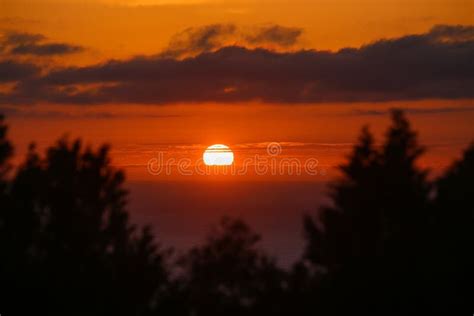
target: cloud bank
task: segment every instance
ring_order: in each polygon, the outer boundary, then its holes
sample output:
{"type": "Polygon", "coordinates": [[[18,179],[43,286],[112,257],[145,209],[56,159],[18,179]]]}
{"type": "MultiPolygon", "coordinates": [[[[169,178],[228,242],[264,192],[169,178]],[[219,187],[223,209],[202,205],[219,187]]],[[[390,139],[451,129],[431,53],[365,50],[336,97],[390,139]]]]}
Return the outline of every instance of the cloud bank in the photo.
{"type": "MultiPolygon", "coordinates": [[[[194,56],[182,59],[163,55],[110,61],[106,63],[83,67],[73,67],[53,70],[39,75],[31,65],[16,64],[12,60],[3,66],[1,81],[17,81],[15,88],[7,93],[0,94],[0,102],[28,104],[41,102],[83,104],[117,103],[165,104],[183,102],[233,102],[258,101],[273,103],[372,102],[429,99],[457,99],[474,97],[474,26],[441,26],[433,28],[426,33],[381,40],[356,48],[346,48],[335,52],[308,50],[280,52],[264,48],[253,49],[232,45],[213,50],[216,34],[231,33],[232,28],[202,30],[186,47],[205,51],[194,56]]],[[[254,40],[260,42],[266,40],[285,42],[272,31],[260,33],[254,40]]]]}

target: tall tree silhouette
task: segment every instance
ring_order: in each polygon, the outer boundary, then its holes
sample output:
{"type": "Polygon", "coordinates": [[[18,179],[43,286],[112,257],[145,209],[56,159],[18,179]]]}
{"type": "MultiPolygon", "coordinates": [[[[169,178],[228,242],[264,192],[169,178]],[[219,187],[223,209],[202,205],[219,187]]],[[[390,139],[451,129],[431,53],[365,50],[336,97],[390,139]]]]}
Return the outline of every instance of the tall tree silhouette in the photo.
{"type": "Polygon", "coordinates": [[[8,128],[4,123],[4,117],[0,113],[0,202],[2,205],[6,203],[5,197],[7,186],[6,178],[7,174],[11,167],[8,161],[12,155],[13,151],[13,147],[7,138],[7,132],[8,128]]]}
{"type": "Polygon", "coordinates": [[[326,273],[322,285],[329,285],[324,292],[327,297],[324,301],[328,310],[341,308],[382,309],[390,305],[394,310],[418,302],[417,291],[405,287],[407,280],[413,285],[422,283],[417,276],[420,268],[415,261],[424,242],[423,230],[426,230],[429,186],[426,180],[426,171],[417,169],[416,161],[424,150],[418,143],[416,135],[401,111],[392,111],[392,124],[387,133],[384,145],[380,148],[375,147],[373,138],[367,128],[363,129],[358,143],[349,157],[348,162],[341,167],[343,177],[332,185],[331,190],[332,206],[321,208],[317,222],[305,216],[304,225],[307,244],[305,255],[306,260],[326,273]],[[340,301],[345,301],[346,305],[336,304],[340,301]]]}
{"type": "Polygon", "coordinates": [[[434,222],[432,233],[433,242],[432,254],[429,265],[433,282],[431,282],[433,298],[437,300],[440,308],[445,308],[445,312],[456,310],[462,310],[467,313],[472,313],[474,309],[474,296],[472,290],[469,290],[474,281],[474,255],[473,251],[474,243],[474,187],[472,183],[474,176],[474,142],[465,151],[462,158],[454,163],[436,183],[436,192],[433,209],[434,222]]]}
{"type": "Polygon", "coordinates": [[[0,114],[0,181],[5,181],[4,177],[5,179],[6,174],[10,167],[8,163],[7,163],[13,152],[13,148],[11,144],[7,138],[7,127],[4,123],[4,119],[3,115],[0,114]]]}
{"type": "MultiPolygon", "coordinates": [[[[13,147],[7,138],[7,127],[4,123],[4,117],[0,113],[0,205],[6,205],[7,201],[6,199],[7,181],[7,174],[10,169],[10,165],[8,161],[12,155],[13,151],[13,147]]],[[[0,216],[4,212],[4,208],[0,208],[0,216]]],[[[3,224],[0,220],[0,231],[2,230],[3,224]]]]}
{"type": "Polygon", "coordinates": [[[342,179],[332,185],[330,195],[334,205],[327,207],[323,207],[320,211],[320,225],[316,223],[307,215],[304,219],[304,225],[307,241],[306,258],[314,264],[334,272],[349,260],[359,257],[365,258],[368,252],[376,250],[376,245],[369,245],[379,239],[375,234],[374,230],[380,229],[378,217],[379,213],[376,207],[378,205],[377,196],[378,191],[377,174],[380,170],[379,159],[379,154],[374,148],[374,140],[367,127],[363,127],[359,142],[355,146],[347,164],[340,167],[344,175],[342,179]]]}
{"type": "Polygon", "coordinates": [[[433,242],[429,238],[429,199],[431,186],[427,179],[428,171],[417,166],[417,161],[425,150],[418,142],[417,133],[411,129],[410,124],[401,111],[396,110],[392,114],[392,127],[388,130],[382,154],[382,169],[379,174],[379,184],[381,185],[380,200],[384,238],[383,242],[384,250],[381,264],[382,274],[379,280],[385,288],[387,296],[382,301],[394,310],[404,311],[407,307],[416,308],[425,311],[431,310],[436,312],[436,307],[426,294],[428,290],[426,280],[426,259],[428,255],[427,246],[433,242]]]}
{"type": "Polygon", "coordinates": [[[143,314],[152,308],[159,298],[160,290],[166,282],[165,253],[157,247],[148,227],[141,230],[130,224],[126,206],[126,192],[123,187],[124,179],[123,173],[111,167],[107,146],[102,147],[95,151],[90,148],[84,149],[80,141],[70,142],[64,138],[47,151],[46,157],[41,158],[31,146],[25,163],[20,166],[8,189],[8,203],[2,205],[1,221],[2,225],[1,259],[2,297],[2,307],[16,313],[20,312],[26,300],[35,304],[40,312],[49,314],[90,315],[118,314],[137,315],[143,314]]]}
{"type": "Polygon", "coordinates": [[[421,227],[426,225],[428,201],[430,186],[426,179],[427,171],[419,168],[416,164],[417,159],[423,154],[424,148],[419,145],[417,138],[417,133],[412,130],[408,121],[401,111],[397,110],[392,113],[392,126],[387,133],[381,161],[382,169],[380,173],[383,190],[382,200],[384,211],[387,238],[396,244],[403,246],[406,254],[406,247],[413,243],[412,237],[418,235],[421,227]]]}

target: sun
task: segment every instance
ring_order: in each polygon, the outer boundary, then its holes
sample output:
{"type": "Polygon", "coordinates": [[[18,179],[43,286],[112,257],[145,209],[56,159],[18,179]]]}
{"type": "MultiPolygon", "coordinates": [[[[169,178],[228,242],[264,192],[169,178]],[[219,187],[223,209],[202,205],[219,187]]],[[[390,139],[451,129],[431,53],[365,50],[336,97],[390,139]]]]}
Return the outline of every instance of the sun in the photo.
{"type": "Polygon", "coordinates": [[[205,164],[209,166],[223,166],[232,165],[234,159],[234,155],[232,151],[228,146],[221,144],[215,144],[208,147],[205,151],[203,155],[203,159],[205,164]]]}

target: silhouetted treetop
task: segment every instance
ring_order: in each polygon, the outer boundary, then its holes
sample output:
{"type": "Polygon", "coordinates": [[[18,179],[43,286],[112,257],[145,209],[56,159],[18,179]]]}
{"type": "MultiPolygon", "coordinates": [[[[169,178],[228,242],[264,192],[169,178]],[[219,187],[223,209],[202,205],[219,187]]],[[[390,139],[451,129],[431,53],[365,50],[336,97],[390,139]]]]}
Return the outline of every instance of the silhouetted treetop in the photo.
{"type": "Polygon", "coordinates": [[[260,309],[270,311],[271,300],[281,294],[282,288],[282,272],[276,266],[274,260],[267,256],[256,246],[261,237],[254,232],[241,220],[236,220],[228,218],[223,218],[220,223],[211,230],[204,245],[193,247],[181,260],[181,264],[185,271],[185,292],[190,299],[189,304],[191,314],[200,315],[238,315],[249,314],[260,309]]]}
{"type": "Polygon", "coordinates": [[[393,110],[391,114],[392,124],[386,134],[386,140],[383,151],[386,164],[395,163],[404,163],[408,166],[413,167],[413,163],[424,153],[425,148],[421,146],[418,141],[417,134],[411,127],[409,122],[401,110],[393,110]]]}
{"type": "Polygon", "coordinates": [[[7,138],[7,133],[8,129],[6,125],[4,123],[4,119],[3,115],[0,114],[0,180],[1,182],[9,168],[7,161],[11,156],[13,152],[13,147],[10,142],[7,138]]]}
{"type": "Polygon", "coordinates": [[[437,183],[437,195],[438,203],[446,203],[450,205],[454,208],[472,208],[474,203],[464,204],[467,200],[465,198],[474,196],[474,186],[472,182],[474,178],[474,143],[471,143],[464,152],[462,158],[452,164],[445,174],[441,177],[437,183]]]}

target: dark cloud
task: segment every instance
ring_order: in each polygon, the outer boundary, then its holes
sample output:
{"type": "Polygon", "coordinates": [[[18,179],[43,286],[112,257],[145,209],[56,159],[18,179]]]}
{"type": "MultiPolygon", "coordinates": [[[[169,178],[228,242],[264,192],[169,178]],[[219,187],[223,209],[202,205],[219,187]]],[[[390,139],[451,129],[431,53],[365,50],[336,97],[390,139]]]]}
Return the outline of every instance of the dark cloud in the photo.
{"type": "Polygon", "coordinates": [[[21,80],[25,80],[35,75],[39,74],[40,68],[33,64],[29,63],[22,63],[11,60],[6,60],[4,61],[0,61],[0,83],[11,82],[21,80]]]}
{"type": "Polygon", "coordinates": [[[46,39],[44,35],[38,34],[27,33],[13,32],[7,32],[3,37],[2,41],[4,45],[9,46],[15,46],[20,45],[33,44],[46,39]]]}
{"type": "Polygon", "coordinates": [[[357,48],[347,48],[334,52],[309,50],[289,52],[278,52],[265,49],[251,49],[234,46],[226,47],[181,60],[157,56],[135,58],[123,61],[114,61],[87,67],[74,67],[53,71],[39,78],[22,81],[11,94],[3,95],[3,99],[12,103],[39,102],[90,104],[99,103],[141,103],[158,104],[180,102],[241,102],[255,100],[278,103],[360,102],[378,102],[400,100],[474,98],[474,42],[472,38],[474,27],[438,26],[427,33],[382,40],[357,48]]]}
{"type": "Polygon", "coordinates": [[[435,40],[441,41],[445,40],[446,41],[470,41],[474,40],[474,26],[453,25],[455,26],[449,25],[438,25],[433,27],[430,33],[431,38],[435,40]]]}
{"type": "Polygon", "coordinates": [[[15,47],[11,49],[10,53],[15,54],[28,54],[40,56],[61,55],[74,53],[82,51],[82,47],[66,44],[56,43],[54,44],[40,44],[42,45],[34,44],[30,44],[20,45],[15,47]]]}
{"type": "Polygon", "coordinates": [[[36,34],[15,32],[7,32],[3,37],[1,43],[2,50],[11,55],[30,55],[43,56],[62,55],[80,52],[84,49],[82,47],[65,43],[43,43],[46,37],[40,34],[36,34]]]}
{"type": "MultiPolygon", "coordinates": [[[[470,106],[463,107],[455,106],[450,107],[418,108],[396,108],[406,113],[413,114],[442,114],[449,113],[470,112],[474,112],[474,107],[470,106]]],[[[394,110],[393,108],[385,110],[367,109],[355,109],[350,112],[350,115],[365,116],[386,116],[390,114],[390,112],[394,110]]]]}
{"type": "Polygon", "coordinates": [[[84,112],[78,112],[74,113],[62,111],[46,111],[42,110],[36,111],[29,107],[4,107],[0,106],[0,113],[10,117],[32,118],[37,119],[111,119],[134,118],[142,118],[165,119],[179,118],[186,117],[183,115],[170,114],[140,113],[133,114],[129,113],[117,113],[104,111],[84,112]]]}
{"type": "Polygon", "coordinates": [[[201,27],[195,27],[189,28],[173,36],[168,45],[168,48],[160,55],[164,57],[177,57],[189,55],[194,55],[213,50],[223,46],[223,43],[236,34],[237,26],[230,24],[214,24],[212,25],[208,25],[201,27]]]}
{"type": "Polygon", "coordinates": [[[283,47],[288,47],[296,44],[303,31],[301,28],[285,27],[277,25],[270,25],[257,28],[254,34],[245,35],[245,39],[248,43],[256,45],[277,44],[283,47]]]}
{"type": "Polygon", "coordinates": [[[173,36],[169,43],[168,48],[163,51],[160,56],[173,58],[194,56],[206,52],[210,52],[226,46],[230,46],[261,47],[286,48],[296,44],[299,38],[302,33],[302,29],[298,28],[286,27],[278,25],[273,25],[250,27],[239,27],[233,24],[214,24],[210,25],[189,28],[173,36]]]}

